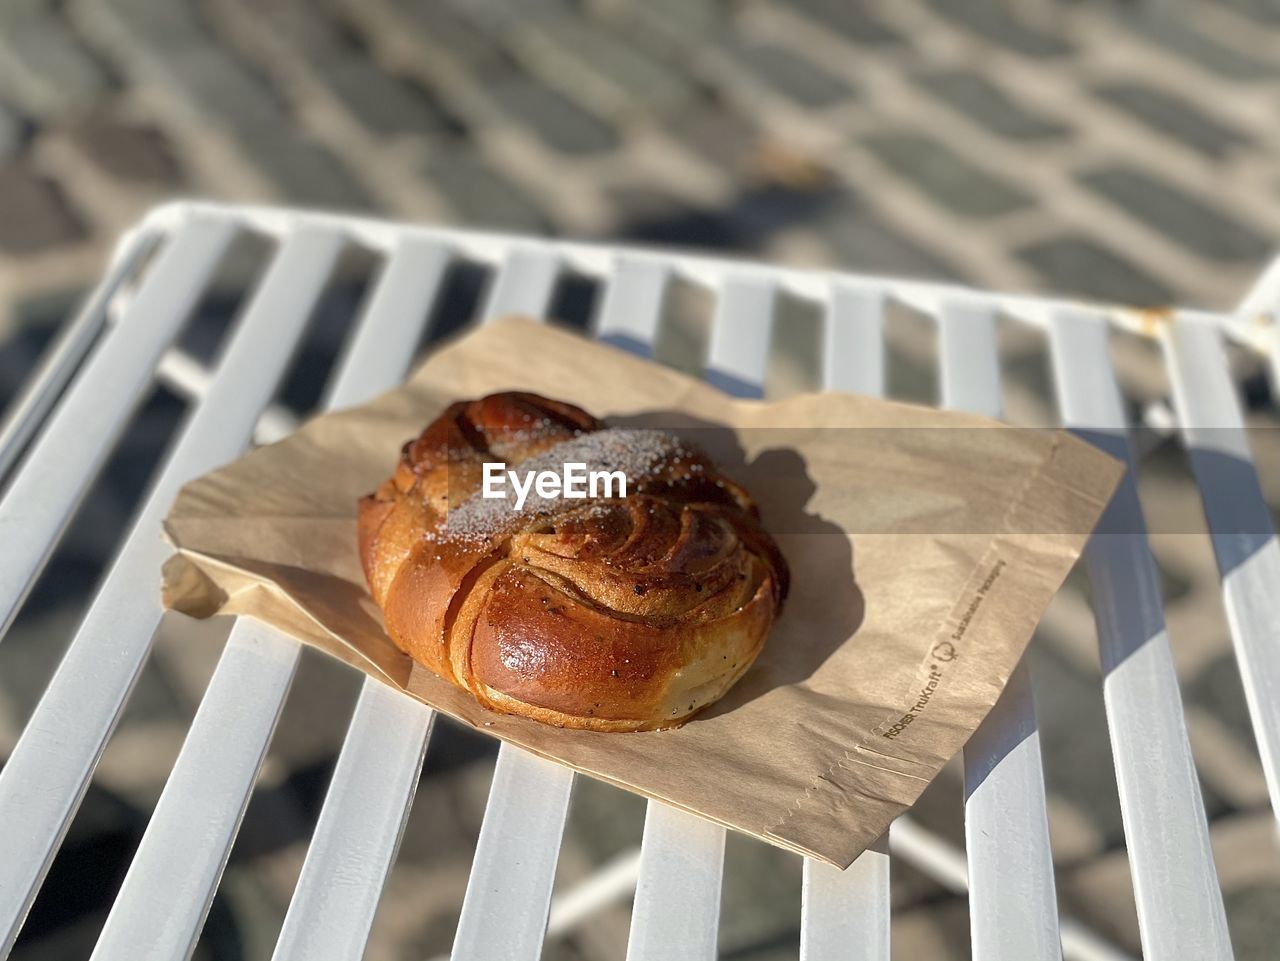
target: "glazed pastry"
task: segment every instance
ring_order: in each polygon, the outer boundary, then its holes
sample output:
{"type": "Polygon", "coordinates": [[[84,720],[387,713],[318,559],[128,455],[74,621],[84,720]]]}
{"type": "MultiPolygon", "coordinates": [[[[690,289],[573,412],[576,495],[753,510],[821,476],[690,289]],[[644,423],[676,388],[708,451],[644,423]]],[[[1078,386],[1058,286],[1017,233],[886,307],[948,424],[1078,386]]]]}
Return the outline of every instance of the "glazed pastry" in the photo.
{"type": "Polygon", "coordinates": [[[606,731],[636,731],[676,726],[723,696],[756,659],[787,592],[787,567],[748,493],[718,471],[705,455],[667,432],[608,427],[579,408],[529,393],[510,392],[452,405],[404,448],[394,476],[358,503],[359,552],[373,597],[383,611],[389,637],[410,657],[495,710],[561,726],[606,731]],[[602,478],[593,496],[560,496],[527,480],[541,472],[563,474],[565,464],[577,464],[602,478]],[[498,485],[498,462],[514,473],[509,484],[498,485]],[[606,487],[602,476],[620,471],[627,481],[606,487]]]}

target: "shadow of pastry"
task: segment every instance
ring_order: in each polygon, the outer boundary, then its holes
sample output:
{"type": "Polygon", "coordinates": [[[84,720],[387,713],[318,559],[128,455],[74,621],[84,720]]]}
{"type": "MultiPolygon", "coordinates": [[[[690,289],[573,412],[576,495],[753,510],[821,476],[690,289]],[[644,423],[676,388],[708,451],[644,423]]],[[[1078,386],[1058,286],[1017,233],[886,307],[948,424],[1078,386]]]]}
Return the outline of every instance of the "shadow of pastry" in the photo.
{"type": "Polygon", "coordinates": [[[852,639],[864,621],[866,603],[856,581],[853,542],[842,526],[808,509],[817,487],[801,453],[785,443],[787,430],[774,428],[754,439],[784,442],[779,446],[752,445],[762,448],[749,460],[734,429],[674,411],[660,411],[610,420],[611,425],[627,427],[654,427],[673,432],[702,450],[734,481],[744,486],[758,505],[763,526],[778,544],[790,569],[790,589],[781,612],[753,665],[721,699],[689,719],[689,725],[722,716],[777,689],[805,682],[845,643],[852,639]]]}

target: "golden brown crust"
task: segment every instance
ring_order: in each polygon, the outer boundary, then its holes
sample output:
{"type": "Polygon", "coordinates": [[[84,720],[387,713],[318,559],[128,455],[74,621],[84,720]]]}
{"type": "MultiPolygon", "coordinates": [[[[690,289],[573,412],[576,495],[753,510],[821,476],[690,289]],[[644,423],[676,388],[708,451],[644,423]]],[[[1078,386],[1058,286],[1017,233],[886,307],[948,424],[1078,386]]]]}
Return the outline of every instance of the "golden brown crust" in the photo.
{"type": "Polygon", "coordinates": [[[761,528],[755,503],[698,451],[664,435],[622,438],[580,408],[527,393],[509,392],[452,405],[404,449],[391,479],[358,503],[359,552],[373,597],[382,608],[391,640],[415,660],[496,710],[553,724],[604,731],[628,731],[674,726],[722,696],[755,659],[786,594],[787,568],[773,540],[761,528]],[[520,512],[496,501],[478,502],[485,461],[502,461],[514,469],[570,450],[599,450],[606,459],[615,448],[645,468],[629,478],[628,497],[558,501],[520,512]]]}

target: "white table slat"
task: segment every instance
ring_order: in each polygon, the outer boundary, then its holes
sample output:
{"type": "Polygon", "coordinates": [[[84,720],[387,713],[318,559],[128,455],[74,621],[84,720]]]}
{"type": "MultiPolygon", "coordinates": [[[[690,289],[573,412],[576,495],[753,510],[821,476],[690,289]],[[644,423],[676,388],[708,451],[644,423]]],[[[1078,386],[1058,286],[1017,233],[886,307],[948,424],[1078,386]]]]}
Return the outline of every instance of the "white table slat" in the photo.
{"type": "Polygon", "coordinates": [[[1062,958],[1062,951],[1039,739],[1028,665],[1019,662],[995,706],[964,748],[966,812],[965,828],[968,868],[972,951],[975,958],[1015,961],[1062,958]]]}
{"type": "Polygon", "coordinates": [[[370,928],[410,810],[435,715],[429,707],[380,682],[366,679],[288,912],[273,957],[279,961],[358,959],[363,956],[370,928]]]}
{"type": "Polygon", "coordinates": [[[717,953],[718,919],[726,830],[713,823],[651,800],[648,806],[642,843],[640,872],[637,884],[626,961],[714,961],[717,953]]]}
{"type": "Polygon", "coordinates": [[[236,622],[175,767],[166,784],[93,953],[92,961],[170,961],[191,955],[250,795],[242,786],[253,784],[284,701],[277,692],[287,690],[298,661],[298,644],[252,619],[242,618],[236,622]]]}
{"type": "MultiPolygon", "coordinates": [[[[162,614],[156,576],[170,551],[161,538],[160,522],[182,483],[236,456],[286,365],[322,281],[341,248],[341,236],[324,229],[299,230],[278,253],[251,306],[236,328],[219,368],[219,376],[189,420],[124,545],[0,776],[0,853],[0,949],[6,948],[16,933],[149,652],[152,636],[162,614]]],[[[82,390],[100,390],[100,385],[80,379],[74,387],[67,406],[74,407],[82,390]]],[[[195,283],[184,262],[173,265],[188,282],[195,283]]]]}
{"type": "Polygon", "coordinates": [[[0,638],[7,629],[70,516],[109,453],[114,442],[151,381],[156,362],[194,306],[236,230],[233,220],[197,220],[182,229],[161,251],[123,317],[98,346],[46,424],[0,503],[0,541],[6,548],[0,555],[0,638]]]}
{"type": "MultiPolygon", "coordinates": [[[[185,957],[192,949],[286,697],[300,649],[296,641],[248,620],[238,620],[108,919],[95,958],[185,957]],[[165,891],[183,891],[183,901],[156,922],[155,898],[165,891]],[[192,819],[188,812],[204,805],[227,814],[217,822],[192,819]],[[257,662],[260,675],[251,698],[239,694],[257,662]],[[238,744],[246,763],[229,763],[224,751],[226,743],[238,744]],[[171,857],[174,849],[185,852],[182,860],[171,857]]],[[[396,383],[405,372],[424,317],[448,257],[438,244],[402,251],[390,261],[339,366],[327,404],[355,402],[396,383]]],[[[281,256],[253,309],[276,311],[283,306],[269,285],[318,292],[341,247],[333,236],[328,249],[317,251],[305,245],[296,257],[281,256]]],[[[282,332],[300,332],[312,306],[304,301],[285,317],[282,332]]]]}
{"type": "MultiPolygon", "coordinates": [[[[638,886],[629,939],[628,961],[658,961],[679,956],[694,961],[703,957],[714,958],[720,908],[720,891],[725,829],[655,801],[648,802],[638,886]]],[[[716,309],[706,370],[707,380],[740,396],[761,396],[768,355],[775,291],[771,285],[736,276],[725,283],[716,309]]]]}
{"type": "Polygon", "coordinates": [[[776,293],[776,287],[772,280],[753,275],[742,274],[729,276],[723,283],[716,310],[705,374],[706,380],[727,393],[741,397],[762,397],[764,392],[765,369],[769,353],[776,293]]]}
{"type": "MultiPolygon", "coordinates": [[[[888,961],[890,954],[890,862],[886,838],[882,838],[843,872],[819,861],[806,858],[803,865],[800,961],[888,961]]],[[[831,291],[824,320],[823,388],[878,396],[884,393],[883,297],[878,292],[836,284],[831,291]]]]}
{"type": "MultiPolygon", "coordinates": [[[[383,887],[390,871],[415,792],[434,716],[431,708],[368,677],[364,682],[273,957],[284,959],[356,959],[362,956],[383,887]]],[[[397,246],[379,281],[335,381],[326,406],[334,408],[358,404],[400,381],[407,370],[426,315],[437,296],[450,255],[438,242],[409,240],[397,246]]]]}
{"type": "Polygon", "coordinates": [[[488,294],[482,314],[484,321],[490,321],[509,314],[527,314],[540,319],[549,307],[560,269],[558,258],[545,250],[530,247],[515,249],[506,257],[488,294]]]}
{"type": "Polygon", "coordinates": [[[572,770],[504,743],[501,748],[451,955],[452,961],[520,961],[539,958],[546,928],[551,892],[573,781],[572,770]]]}
{"type": "Polygon", "coordinates": [[[155,233],[148,231],[129,235],[122,239],[102,280],[85,301],[49,350],[36,371],[29,376],[28,385],[13,403],[0,426],[0,481],[7,474],[23,448],[51,410],[80,363],[108,322],[108,305],[116,296],[123,281],[134,272],[159,239],[155,233]]]}
{"type": "MultiPolygon", "coordinates": [[[[1029,675],[1025,664],[1018,664],[995,706],[964,748],[966,826],[971,934],[974,957],[996,961],[1036,961],[1061,958],[1058,916],[1037,723],[1029,675]]],[[[943,305],[939,318],[943,406],[999,418],[1001,413],[1000,378],[994,316],[989,306],[952,302],[943,305]]]]}
{"type": "Polygon", "coordinates": [[[624,257],[618,259],[612,279],[607,288],[594,332],[600,340],[644,357],[652,357],[662,312],[670,271],[665,265],[652,261],[642,261],[624,257]]]}
{"type": "MultiPolygon", "coordinates": [[[[198,403],[205,396],[214,378],[214,371],[182,348],[172,347],[162,355],[156,369],[156,380],[188,403],[198,403]]],[[[259,417],[253,435],[253,442],[258,444],[274,442],[293,432],[299,425],[298,418],[280,404],[272,402],[268,404],[259,417]]]]}
{"type": "Polygon", "coordinates": [[[806,858],[803,865],[800,947],[800,961],[887,961],[890,955],[890,860],[886,835],[862,853],[848,869],[841,871],[825,863],[806,858]]]}
{"type": "MultiPolygon", "coordinates": [[[[623,259],[619,262],[615,276],[607,291],[597,324],[597,333],[602,340],[642,356],[651,356],[660,325],[663,297],[668,279],[668,269],[654,264],[623,259]]],[[[650,848],[672,840],[661,836],[668,821],[674,825],[674,830],[687,830],[689,817],[651,801],[648,806],[645,838],[651,838],[650,848]]],[[[647,885],[646,891],[654,885],[656,876],[651,853],[646,861],[643,847],[636,860],[633,887],[647,885]]],[[[637,900],[636,911],[642,918],[632,929],[632,943],[643,936],[648,918],[665,918],[663,908],[643,908],[637,900]]],[[[711,847],[723,848],[723,831],[711,830],[700,835],[711,847]]],[[[704,853],[704,860],[718,863],[717,855],[704,853]]],[[[713,917],[710,935],[714,951],[715,921],[713,917]]],[[[718,874],[715,901],[713,911],[718,912],[718,874]]]]}
{"type": "Polygon", "coordinates": [[[1062,310],[1051,319],[1052,356],[1062,420],[1108,452],[1127,461],[1130,467],[1085,552],[1104,674],[1104,698],[1146,961],[1226,961],[1232,954],[1200,788],[1187,737],[1180,693],[1165,628],[1158,574],[1149,549],[1134,477],[1125,416],[1108,352],[1108,329],[1104,319],[1084,310],[1062,310]]]}
{"type": "Polygon", "coordinates": [[[714,316],[710,347],[705,372],[706,379],[712,382],[717,374],[730,374],[745,393],[762,397],[770,347],[776,291],[772,283],[754,277],[736,276],[728,278],[722,288],[714,316]]]}
{"type": "Polygon", "coordinates": [[[995,319],[989,305],[954,301],[943,303],[938,319],[942,405],[947,408],[999,418],[1002,410],[999,363],[995,330],[995,319]]]}
{"type": "Polygon", "coordinates": [[[1273,809],[1280,813],[1280,592],[1280,547],[1254,466],[1241,412],[1218,330],[1202,321],[1177,318],[1165,330],[1162,338],[1169,365],[1179,422],[1204,505],[1222,581],[1224,603],[1273,809]]]}
{"type": "Polygon", "coordinates": [[[325,396],[324,407],[331,410],[361,404],[399,383],[408,371],[424,326],[442,287],[452,254],[442,241],[408,237],[391,250],[365,306],[356,333],[347,344],[325,396]]]}
{"type": "MultiPolygon", "coordinates": [[[[968,889],[968,869],[965,854],[949,842],[925,829],[906,814],[893,821],[889,835],[892,854],[925,873],[956,893],[966,893],[968,889]]],[[[1072,917],[1064,916],[1060,918],[1062,953],[1066,961],[1136,961],[1130,955],[1110,944],[1105,938],[1072,917]]]]}
{"type": "MultiPolygon", "coordinates": [[[[452,952],[452,961],[486,961],[497,957],[513,961],[532,961],[540,956],[556,866],[574,775],[572,769],[543,760],[505,743],[501,746],[452,952]]],[[[481,318],[486,323],[511,312],[542,318],[549,305],[560,266],[554,254],[528,248],[514,251],[504,262],[481,318]]]]}
{"type": "Polygon", "coordinates": [[[883,395],[885,388],[885,370],[883,334],[884,297],[879,292],[836,283],[830,292],[824,327],[823,360],[823,383],[826,390],[840,390],[877,396],[883,395]]]}

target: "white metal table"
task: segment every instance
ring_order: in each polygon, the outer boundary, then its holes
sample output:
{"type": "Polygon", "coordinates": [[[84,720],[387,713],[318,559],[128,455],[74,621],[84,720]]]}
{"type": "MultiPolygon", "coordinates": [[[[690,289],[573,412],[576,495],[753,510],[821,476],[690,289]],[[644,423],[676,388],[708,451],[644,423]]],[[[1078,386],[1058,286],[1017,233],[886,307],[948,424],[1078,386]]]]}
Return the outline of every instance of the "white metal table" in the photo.
{"type": "MultiPolygon", "coordinates": [[[[592,277],[605,289],[593,333],[629,350],[651,355],[663,321],[665,291],[677,279],[713,292],[716,308],[705,372],[711,382],[743,396],[762,396],[776,306],[782,295],[816,305],[824,314],[823,377],[827,389],[884,393],[884,308],[899,302],[935,320],[939,332],[942,405],[999,415],[998,315],[1047,333],[1061,420],[1132,464],[1126,417],[1106,346],[1112,325],[1158,336],[1172,380],[1176,414],[1213,528],[1225,604],[1274,809],[1280,787],[1280,552],[1259,488],[1223,348],[1224,337],[1280,359],[1280,324],[1257,321],[1280,301],[1280,273],[1266,276],[1235,316],[1180,312],[1158,321],[1136,312],[891,279],[783,269],[721,259],[423,227],[285,210],[184,203],[158,209],[120,241],[108,270],[0,430],[0,633],[8,628],[76,507],[150,384],[160,376],[192,397],[193,409],[114,563],[0,775],[0,957],[9,951],[147,658],[162,614],[155,586],[166,552],[158,522],[181,483],[239,454],[258,432],[287,429],[269,403],[341,253],[355,245],[383,259],[325,396],[328,408],[359,403],[403,378],[451,262],[479,262],[497,271],[478,320],[513,312],[543,315],[565,271],[592,277]],[[205,371],[171,346],[229,245],[245,231],[268,237],[276,249],[215,368],[205,371]],[[1223,458],[1237,467],[1224,484],[1223,458]]],[[[800,952],[803,961],[887,961],[890,851],[969,897],[975,959],[1121,959],[1124,954],[1057,909],[1034,703],[1024,665],[964,752],[967,845],[961,853],[905,817],[846,872],[805,863],[800,952]]],[[[1216,961],[1233,955],[1164,624],[1159,586],[1131,473],[1086,552],[1104,671],[1104,694],[1145,957],[1152,961],[1216,961]]],[[[635,891],[628,961],[696,961],[715,958],[725,835],[722,828],[650,802],[640,850],[612,861],[585,883],[553,896],[553,878],[574,777],[569,770],[502,746],[452,952],[454,961],[536,960],[548,931],[564,931],[601,906],[635,891]]],[[[254,621],[237,621],[94,951],[96,959],[175,959],[189,956],[203,924],[299,660],[299,645],[254,621]]],[[[273,956],[334,961],[361,956],[416,788],[434,717],[428,708],[373,681],[365,682],[273,956]]]]}

